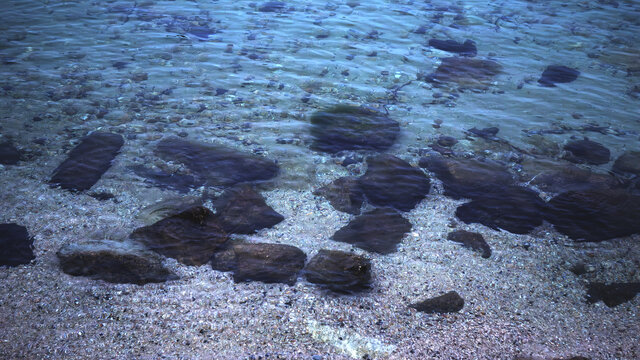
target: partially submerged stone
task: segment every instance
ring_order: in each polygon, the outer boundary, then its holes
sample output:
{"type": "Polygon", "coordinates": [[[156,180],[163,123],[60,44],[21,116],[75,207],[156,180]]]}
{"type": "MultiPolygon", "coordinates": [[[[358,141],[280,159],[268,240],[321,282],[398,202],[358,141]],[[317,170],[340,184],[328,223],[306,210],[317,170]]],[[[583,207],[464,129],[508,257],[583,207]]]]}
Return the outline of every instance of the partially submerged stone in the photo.
{"type": "Polygon", "coordinates": [[[640,283],[636,282],[631,283],[613,283],[609,284],[601,283],[589,283],[587,291],[587,303],[594,303],[601,300],[609,307],[614,307],[629,301],[633,299],[640,291],[640,283]]]}
{"type": "Polygon", "coordinates": [[[368,167],[366,173],[358,180],[360,186],[370,203],[377,206],[388,207],[392,207],[402,211],[410,211],[430,192],[430,180],[421,169],[412,167],[409,163],[397,157],[385,154],[367,158],[368,167]]]}
{"type": "Polygon", "coordinates": [[[489,258],[491,255],[491,248],[486,242],[484,238],[481,234],[467,231],[463,230],[459,230],[451,232],[447,235],[447,239],[458,243],[476,252],[480,253],[483,258],[489,258]]]}
{"type": "Polygon", "coordinates": [[[342,177],[316,190],[313,194],[325,197],[336,210],[355,215],[360,214],[364,199],[364,194],[360,188],[358,180],[352,177],[342,177]]]}
{"type": "Polygon", "coordinates": [[[610,161],[610,151],[601,144],[584,138],[583,140],[571,141],[564,146],[564,150],[568,152],[564,158],[568,160],[577,163],[585,163],[593,165],[599,165],[604,164],[610,161]]]}
{"type": "Polygon", "coordinates": [[[396,246],[401,242],[404,235],[410,231],[412,227],[411,223],[400,214],[391,208],[379,208],[358,216],[338,231],[332,236],[332,240],[351,244],[365,250],[382,254],[387,254],[397,251],[396,246]]]}
{"type": "Polygon", "coordinates": [[[223,229],[216,221],[213,212],[201,206],[197,206],[159,221],[151,225],[137,229],[130,235],[131,239],[142,243],[152,250],[162,255],[176,259],[186,265],[202,265],[208,262],[212,256],[227,240],[227,236],[223,229]]]}
{"type": "Polygon", "coordinates": [[[156,154],[165,160],[178,162],[182,163],[201,179],[205,180],[209,186],[222,186],[226,187],[245,182],[255,182],[268,180],[278,175],[279,167],[274,161],[220,145],[204,144],[191,142],[176,138],[171,138],[160,141],[156,149],[156,154]]]}
{"type": "Polygon", "coordinates": [[[212,268],[221,271],[233,271],[234,282],[260,281],[266,283],[283,283],[291,285],[295,284],[299,273],[304,267],[306,256],[303,251],[296,247],[290,245],[262,243],[245,243],[241,244],[236,244],[223,251],[216,253],[212,260],[212,268]]]}
{"type": "Polygon", "coordinates": [[[26,227],[13,223],[8,223],[4,224],[0,224],[0,266],[9,266],[11,267],[30,263],[35,257],[33,250],[33,239],[29,235],[26,227]]]}
{"type": "Polygon", "coordinates": [[[640,151],[627,151],[617,158],[613,165],[612,170],[618,173],[626,173],[636,175],[640,175],[640,151]]]}
{"type": "Polygon", "coordinates": [[[580,74],[578,70],[564,66],[560,65],[549,65],[544,71],[538,81],[542,86],[551,87],[555,87],[555,83],[568,83],[576,80],[580,74]]]}
{"type": "Polygon", "coordinates": [[[514,181],[511,175],[505,167],[493,161],[482,161],[474,159],[457,158],[447,158],[440,156],[428,156],[422,158],[419,163],[420,167],[425,168],[436,175],[443,183],[445,192],[444,194],[455,199],[470,198],[476,198],[492,192],[499,191],[504,187],[514,183],[514,181]]]}
{"type": "Polygon", "coordinates": [[[49,182],[62,188],[73,191],[82,191],[90,189],[102,176],[111,166],[112,162],[115,158],[124,143],[122,136],[117,134],[99,132],[95,132],[86,137],[73,149],[69,153],[67,159],[60,164],[54,171],[52,176],[49,182]]]}
{"type": "Polygon", "coordinates": [[[216,210],[216,219],[225,232],[239,234],[251,234],[263,228],[269,228],[281,222],[285,218],[265,203],[265,199],[251,185],[243,184],[228,189],[213,203],[216,210]]]}
{"type": "Polygon", "coordinates": [[[12,165],[17,164],[21,160],[22,156],[21,152],[18,150],[12,142],[7,141],[7,142],[0,143],[0,164],[5,165],[12,165]]]}
{"type": "Polygon", "coordinates": [[[451,291],[442,295],[432,298],[410,305],[410,306],[418,311],[428,313],[449,313],[458,312],[464,308],[464,300],[456,291],[451,291]]]}
{"type": "Polygon", "coordinates": [[[346,150],[366,150],[383,151],[392,146],[395,142],[400,130],[399,123],[384,114],[365,107],[341,105],[322,111],[314,113],[310,118],[311,126],[311,134],[313,138],[312,149],[318,151],[334,153],[346,150]]]}
{"type": "Polygon", "coordinates": [[[309,282],[323,286],[333,291],[346,293],[362,291],[370,288],[371,284],[371,264],[370,260],[361,256],[341,251],[327,250],[322,249],[309,261],[304,270],[304,275],[309,282]]]}
{"type": "Polygon", "coordinates": [[[451,57],[444,58],[434,73],[427,75],[426,80],[436,85],[446,83],[455,83],[461,86],[468,87],[486,87],[491,83],[496,75],[500,74],[502,70],[502,66],[496,62],[490,60],[474,59],[463,57],[451,57]]]}
{"type": "Polygon", "coordinates": [[[428,45],[437,49],[458,54],[462,56],[473,57],[477,55],[477,50],[475,42],[471,40],[467,39],[463,44],[453,40],[449,40],[431,39],[428,41],[428,45]]]}
{"type": "Polygon", "coordinates": [[[546,209],[545,204],[536,192],[526,188],[517,186],[508,186],[500,188],[500,191],[490,192],[474,198],[471,202],[459,206],[456,211],[456,216],[465,223],[479,223],[495,230],[502,229],[517,234],[525,234],[529,233],[542,224],[545,214],[546,209]]]}
{"type": "Polygon", "coordinates": [[[57,254],[62,269],[65,273],[76,276],[83,276],[102,280],[113,283],[131,283],[140,285],[148,283],[154,283],[177,279],[177,276],[162,265],[162,257],[153,252],[148,250],[136,243],[107,240],[93,240],[84,242],[67,244],[61,247],[57,254]]]}
{"type": "Polygon", "coordinates": [[[568,191],[553,198],[547,203],[548,208],[546,220],[553,224],[556,230],[577,241],[600,241],[632,235],[640,232],[640,196],[630,194],[624,190],[618,189],[592,189],[580,191],[568,191]]]}

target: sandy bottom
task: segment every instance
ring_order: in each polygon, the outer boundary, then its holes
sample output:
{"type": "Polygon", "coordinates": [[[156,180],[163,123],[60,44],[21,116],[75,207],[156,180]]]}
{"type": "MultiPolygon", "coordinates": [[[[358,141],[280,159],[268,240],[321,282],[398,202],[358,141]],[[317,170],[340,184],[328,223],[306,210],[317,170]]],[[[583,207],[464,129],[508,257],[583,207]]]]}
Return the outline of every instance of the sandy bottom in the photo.
{"type": "MultiPolygon", "coordinates": [[[[575,244],[559,235],[547,223],[530,236],[518,236],[456,221],[453,211],[460,202],[441,196],[438,184],[418,207],[406,215],[413,225],[396,253],[384,256],[372,254],[329,240],[331,234],[349,221],[349,215],[335,211],[324,198],[314,197],[309,190],[274,189],[264,192],[267,202],[286,218],[281,224],[247,238],[252,241],[288,244],[301,248],[310,258],[320,249],[339,249],[364,254],[373,259],[374,287],[370,292],[350,296],[336,295],[300,279],[294,286],[253,283],[234,284],[230,274],[213,271],[209,266],[189,267],[167,259],[167,264],[181,279],[162,284],[132,285],[107,283],[61,273],[55,252],[64,243],[91,238],[122,238],[142,223],[135,218],[142,208],[174,193],[143,187],[118,162],[93,189],[114,192],[118,202],[97,200],[88,196],[49,188],[44,182],[60,159],[55,158],[35,169],[20,165],[2,170],[0,212],[3,222],[17,222],[26,226],[34,237],[36,260],[33,264],[0,269],[0,358],[12,359],[133,359],[179,358],[184,359],[312,359],[388,358],[393,359],[512,359],[519,357],[543,359],[581,355],[594,359],[637,359],[640,355],[639,297],[614,308],[584,303],[587,281],[638,281],[639,237],[590,244],[575,244]],[[408,304],[455,289],[466,301],[461,313],[445,315],[426,315],[409,308],[408,304]],[[482,233],[494,252],[489,260],[444,239],[453,226],[482,233]],[[584,262],[591,271],[579,278],[568,269],[577,262],[584,262]]],[[[326,173],[327,178],[343,175],[326,173]]]]}

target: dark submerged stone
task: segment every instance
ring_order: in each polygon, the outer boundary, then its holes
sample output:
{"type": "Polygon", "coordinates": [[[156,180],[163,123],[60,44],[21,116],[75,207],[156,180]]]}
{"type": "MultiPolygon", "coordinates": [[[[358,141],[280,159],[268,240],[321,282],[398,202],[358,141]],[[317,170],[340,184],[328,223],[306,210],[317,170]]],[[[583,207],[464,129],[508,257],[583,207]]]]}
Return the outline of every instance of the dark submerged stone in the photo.
{"type": "Polygon", "coordinates": [[[81,243],[64,245],[57,253],[62,270],[68,274],[76,276],[83,276],[102,280],[113,283],[131,283],[140,285],[148,283],[154,283],[177,279],[177,276],[163,266],[161,257],[155,253],[145,249],[140,245],[130,242],[123,242],[108,240],[93,240],[81,243]]]}
{"type": "Polygon", "coordinates": [[[442,59],[442,62],[435,72],[427,76],[426,80],[435,84],[444,83],[456,83],[461,86],[474,87],[485,87],[490,84],[494,76],[498,75],[502,70],[502,66],[496,62],[488,60],[474,59],[463,57],[452,57],[442,59]]]}
{"type": "Polygon", "coordinates": [[[568,152],[564,159],[577,163],[585,163],[593,165],[599,165],[604,164],[610,161],[610,151],[601,144],[584,138],[583,140],[571,141],[564,146],[564,150],[568,152]]]}
{"type": "Polygon", "coordinates": [[[625,186],[624,182],[618,178],[608,174],[594,172],[588,169],[564,162],[548,160],[543,159],[541,160],[526,160],[521,163],[523,167],[520,176],[522,181],[538,187],[548,192],[559,193],[570,191],[577,191],[593,189],[610,189],[619,188],[625,186]]]}
{"type": "Polygon", "coordinates": [[[445,192],[444,194],[455,199],[470,198],[476,198],[492,192],[499,191],[503,188],[514,183],[513,178],[506,168],[500,164],[492,161],[482,161],[474,159],[454,158],[447,158],[440,156],[428,156],[422,158],[419,163],[420,167],[425,168],[436,175],[443,183],[445,192]]]}
{"type": "Polygon", "coordinates": [[[392,207],[402,211],[410,211],[430,192],[430,180],[421,169],[415,168],[405,161],[397,157],[385,154],[367,158],[368,167],[366,173],[358,180],[360,186],[370,203],[378,206],[387,207],[392,207]]]}
{"type": "Polygon", "coordinates": [[[285,2],[275,1],[271,1],[261,4],[257,9],[261,12],[282,12],[286,10],[286,6],[287,6],[285,2]]]}
{"type": "Polygon", "coordinates": [[[629,301],[633,299],[640,291],[640,283],[636,282],[632,283],[613,283],[609,284],[601,283],[589,283],[586,296],[587,302],[592,304],[601,300],[609,307],[614,307],[629,301]]]}
{"type": "Polygon", "coordinates": [[[360,214],[364,199],[364,194],[360,188],[358,180],[352,177],[342,177],[316,190],[313,194],[325,197],[336,210],[356,215],[360,214]]]}
{"type": "Polygon", "coordinates": [[[447,235],[447,239],[461,244],[465,247],[480,253],[483,258],[489,258],[491,255],[491,248],[486,242],[484,238],[481,234],[467,231],[463,230],[459,230],[451,232],[447,235]]]}
{"type": "Polygon", "coordinates": [[[304,267],[306,256],[303,251],[291,245],[260,243],[247,243],[233,245],[226,251],[221,254],[216,254],[212,263],[213,268],[234,272],[233,277],[235,282],[260,281],[266,283],[283,283],[293,285],[297,280],[298,274],[304,267]]]}
{"type": "Polygon", "coordinates": [[[30,263],[35,257],[33,250],[33,240],[29,235],[27,229],[23,226],[13,223],[8,223],[6,224],[0,224],[0,266],[11,266],[11,267],[30,263]]]}
{"type": "Polygon", "coordinates": [[[241,152],[224,146],[195,143],[176,138],[161,140],[156,149],[156,154],[166,160],[181,162],[199,177],[205,180],[210,186],[230,186],[238,183],[263,181],[273,178],[278,174],[279,168],[276,163],[268,159],[241,152]]]}
{"type": "Polygon", "coordinates": [[[523,187],[515,186],[508,186],[497,189],[498,191],[490,192],[474,198],[471,202],[459,206],[456,211],[456,216],[465,223],[479,223],[495,230],[502,229],[517,234],[526,234],[534,230],[537,226],[541,225],[545,215],[545,204],[535,191],[523,187]]]}
{"type": "Polygon", "coordinates": [[[418,311],[428,313],[448,313],[459,312],[464,306],[464,300],[456,291],[451,291],[442,295],[432,298],[410,305],[410,306],[418,311]]]}
{"type": "Polygon", "coordinates": [[[137,229],[130,235],[131,239],[142,242],[150,249],[162,255],[176,259],[186,265],[202,265],[208,262],[213,254],[227,241],[227,236],[223,229],[216,221],[213,212],[201,206],[196,206],[177,214],[161,220],[151,225],[137,229]]]}
{"type": "Polygon", "coordinates": [[[578,70],[564,66],[560,65],[549,65],[544,71],[538,81],[542,86],[550,87],[554,87],[556,83],[568,83],[573,81],[577,79],[580,74],[578,70]]]}
{"type": "Polygon", "coordinates": [[[640,232],[640,196],[632,195],[621,189],[592,189],[580,191],[568,191],[549,200],[546,220],[553,224],[556,230],[576,241],[600,241],[627,236],[640,232]]]}
{"type": "Polygon", "coordinates": [[[251,234],[263,228],[269,228],[281,222],[284,218],[283,216],[267,205],[263,197],[250,184],[242,184],[228,189],[213,203],[216,210],[215,218],[222,227],[225,232],[239,234],[251,234]]]}
{"type": "Polygon", "coordinates": [[[309,282],[320,285],[337,292],[346,293],[362,291],[370,288],[371,284],[371,264],[370,260],[361,256],[340,251],[328,250],[319,250],[306,266],[303,273],[309,282]]]}
{"type": "Polygon", "coordinates": [[[90,189],[102,176],[111,166],[112,162],[120,150],[124,142],[121,135],[109,133],[95,132],[86,137],[73,149],[69,153],[67,159],[60,164],[55,170],[50,180],[50,184],[60,186],[61,188],[73,191],[82,191],[90,189]]]}
{"type": "Polygon", "coordinates": [[[445,51],[460,54],[458,55],[464,56],[473,57],[477,55],[477,50],[475,42],[471,40],[466,40],[463,44],[452,40],[429,39],[428,44],[429,46],[445,51]]]}
{"type": "Polygon", "coordinates": [[[400,131],[399,123],[386,115],[368,108],[344,105],[339,105],[330,109],[314,113],[310,119],[312,125],[311,134],[313,138],[312,149],[318,151],[333,153],[345,150],[371,150],[380,151],[385,150],[393,145],[400,131]]]}
{"type": "Polygon", "coordinates": [[[440,135],[437,140],[437,144],[444,147],[451,147],[455,145],[459,141],[455,138],[450,136],[440,135]]]}
{"type": "Polygon", "coordinates": [[[365,250],[382,254],[387,254],[397,251],[396,247],[401,241],[405,234],[409,232],[412,227],[411,223],[400,214],[394,210],[389,208],[378,208],[357,217],[348,224],[339,230],[332,236],[332,240],[342,242],[348,243],[365,250]]]}
{"type": "Polygon", "coordinates": [[[640,175],[640,151],[627,151],[617,158],[613,165],[612,170],[618,173],[627,173],[636,175],[640,175]]]}
{"type": "Polygon", "coordinates": [[[131,168],[135,174],[146,179],[147,182],[162,189],[174,190],[182,193],[186,193],[193,189],[204,185],[204,181],[190,175],[175,173],[171,174],[160,170],[154,170],[142,165],[136,165],[131,168]]]}
{"type": "Polygon", "coordinates": [[[472,134],[481,137],[481,138],[490,139],[495,137],[499,131],[499,127],[491,127],[480,129],[474,127],[466,131],[472,134]]]}
{"type": "Polygon", "coordinates": [[[5,165],[12,165],[17,164],[21,160],[22,156],[21,152],[17,149],[13,143],[9,142],[0,143],[0,164],[5,165]]]}

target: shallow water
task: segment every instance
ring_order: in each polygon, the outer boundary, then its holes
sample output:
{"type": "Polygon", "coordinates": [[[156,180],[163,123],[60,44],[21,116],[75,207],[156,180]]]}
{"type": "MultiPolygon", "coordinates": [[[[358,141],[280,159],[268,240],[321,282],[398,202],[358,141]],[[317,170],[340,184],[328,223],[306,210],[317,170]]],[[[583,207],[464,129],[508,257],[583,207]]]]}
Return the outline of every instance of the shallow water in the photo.
{"type": "MultiPolygon", "coordinates": [[[[309,254],[322,248],[353,250],[327,239],[351,219],[310,192],[341,176],[365,174],[365,156],[374,152],[338,152],[336,155],[313,150],[310,115],[338,104],[367,107],[398,122],[401,130],[395,143],[385,151],[416,165],[421,156],[432,154],[431,146],[443,134],[459,141],[449,150],[457,156],[494,159],[515,174],[522,172],[524,157],[565,163],[562,148],[568,142],[586,137],[609,148],[611,162],[579,167],[607,175],[616,159],[626,151],[640,151],[640,4],[636,1],[291,1],[277,11],[260,11],[263,3],[253,1],[7,1],[0,4],[0,143],[10,140],[23,154],[18,165],[0,165],[0,222],[26,225],[34,239],[36,258],[47,259],[31,265],[52,276],[58,271],[54,252],[63,244],[81,238],[122,238],[141,224],[136,218],[143,208],[160,200],[181,196],[176,187],[156,186],[131,168],[142,165],[170,173],[193,175],[196,170],[153,153],[160,140],[178,137],[187,141],[220,145],[277,161],[281,173],[273,180],[261,185],[268,203],[286,217],[283,223],[242,239],[249,241],[278,241],[300,247],[309,254]],[[47,185],[52,173],[82,138],[94,131],[117,133],[126,141],[110,170],[86,193],[69,193],[47,185]],[[492,60],[501,66],[501,72],[485,82],[435,84],[427,80],[445,58],[457,55],[428,46],[429,39],[464,41],[470,38],[478,46],[476,59],[492,60]],[[537,82],[547,65],[563,65],[581,72],[575,81],[545,87],[537,82]],[[496,136],[485,140],[467,131],[492,127],[500,128],[496,136]],[[86,196],[91,193],[115,194],[116,202],[98,203],[86,196]],[[347,167],[339,165],[349,156],[359,159],[347,167]]],[[[415,224],[405,243],[414,238],[445,237],[449,225],[457,220],[452,209],[463,202],[453,202],[442,194],[442,185],[437,182],[427,200],[406,215],[415,224]]],[[[588,281],[637,282],[638,234],[601,246],[630,247],[620,264],[606,268],[588,281]]],[[[547,246],[577,246],[546,223],[529,238],[512,237],[515,244],[539,241],[547,246]]],[[[570,353],[617,346],[615,340],[591,337],[566,346],[570,353]]],[[[191,183],[190,196],[203,197],[210,204],[224,190],[210,181],[191,183]]],[[[382,270],[404,261],[368,254],[382,270]]],[[[527,355],[570,355],[561,351],[562,343],[536,354],[533,345],[527,355]]],[[[410,283],[406,268],[390,271],[377,285],[394,285],[391,274],[403,273],[410,283]]],[[[7,268],[1,281],[20,281],[22,275],[7,268]]],[[[490,239],[496,232],[480,225],[468,225],[490,239]]],[[[26,354],[57,357],[39,345],[26,354]]],[[[192,280],[203,281],[181,265],[171,264],[192,280]]],[[[329,347],[335,356],[351,356],[350,350],[329,347]]],[[[243,356],[255,346],[246,344],[247,351],[225,352],[225,356],[243,356]]],[[[546,201],[560,191],[540,188],[546,201]]],[[[410,353],[382,352],[376,356],[404,357],[410,353]]],[[[637,174],[616,175],[637,185],[637,174]]],[[[422,352],[417,345],[418,354],[446,358],[445,353],[422,352]]],[[[633,349],[611,356],[633,359],[633,349]]],[[[16,348],[4,348],[8,358],[17,358],[16,348]]],[[[637,313],[638,299],[632,300],[629,310],[637,313]]],[[[389,342],[400,344],[402,336],[389,336],[389,342]]],[[[299,345],[306,357],[313,345],[299,345]]],[[[613,324],[623,316],[606,314],[613,324]]],[[[631,185],[627,192],[636,194],[640,187],[631,185]]],[[[397,301],[407,288],[393,292],[397,301]]],[[[563,256],[544,261],[563,263],[563,256]]],[[[515,251],[504,241],[504,252],[515,251]]]]}

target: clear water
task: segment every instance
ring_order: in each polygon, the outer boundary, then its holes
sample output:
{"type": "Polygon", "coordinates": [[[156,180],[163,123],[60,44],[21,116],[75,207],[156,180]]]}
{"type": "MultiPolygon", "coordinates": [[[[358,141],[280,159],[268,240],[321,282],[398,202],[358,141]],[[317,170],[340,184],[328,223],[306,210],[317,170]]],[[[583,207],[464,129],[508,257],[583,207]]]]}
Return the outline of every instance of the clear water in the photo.
{"type": "MultiPolygon", "coordinates": [[[[135,164],[159,164],[151,152],[158,140],[178,136],[192,141],[220,143],[278,160],[283,172],[274,188],[305,192],[297,201],[312,201],[309,191],[349,171],[335,164],[342,159],[310,150],[309,115],[317,111],[339,103],[368,106],[386,113],[401,124],[400,138],[388,152],[414,162],[440,134],[459,138],[455,152],[507,161],[514,157],[514,148],[531,151],[540,140],[531,135],[540,134],[560,148],[569,140],[587,137],[610,148],[612,161],[627,150],[638,151],[640,131],[640,46],[637,40],[640,29],[640,3],[636,1],[356,1],[290,1],[282,12],[259,12],[260,1],[27,1],[13,0],[0,3],[0,136],[11,140],[29,155],[20,171],[6,165],[2,171],[9,177],[25,176],[35,182],[45,182],[72,146],[88,133],[97,130],[123,134],[126,143],[115,167],[98,187],[135,200],[124,200],[118,211],[125,213],[127,204],[149,204],[158,199],[144,199],[148,193],[135,191],[149,186],[128,169],[135,164]],[[436,70],[442,58],[456,55],[427,46],[429,38],[476,41],[479,59],[496,60],[504,69],[483,89],[461,89],[455,84],[437,88],[420,77],[436,70]],[[544,69],[556,63],[580,70],[578,80],[549,88],[536,83],[544,69]],[[466,129],[499,126],[498,137],[514,146],[468,139],[466,129]]],[[[600,172],[608,172],[614,161],[592,168],[600,172]]],[[[2,221],[16,220],[17,215],[6,213],[2,221]]],[[[2,199],[14,201],[6,192],[2,199]]],[[[550,157],[561,157],[560,149],[550,157]]],[[[13,203],[4,210],[21,206],[13,203]]]]}

